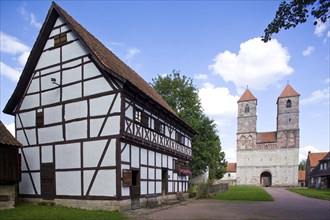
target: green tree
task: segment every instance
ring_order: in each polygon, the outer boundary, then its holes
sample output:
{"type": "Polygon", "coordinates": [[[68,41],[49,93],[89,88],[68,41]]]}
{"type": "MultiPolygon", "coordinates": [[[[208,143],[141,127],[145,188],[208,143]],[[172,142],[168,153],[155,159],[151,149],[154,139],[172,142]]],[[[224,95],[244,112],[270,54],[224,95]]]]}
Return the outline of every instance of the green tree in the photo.
{"type": "Polygon", "coordinates": [[[285,1],[281,2],[274,19],[267,27],[264,31],[264,35],[262,38],[264,42],[271,40],[272,34],[277,33],[283,28],[286,30],[292,27],[296,27],[298,24],[306,22],[310,13],[315,19],[314,24],[315,26],[319,22],[325,22],[330,19],[330,14],[329,10],[330,6],[330,0],[292,0],[290,3],[285,1]]]}
{"type": "Polygon", "coordinates": [[[159,76],[153,79],[151,84],[164,99],[177,113],[179,117],[197,131],[200,133],[194,137],[192,141],[192,160],[190,167],[194,176],[198,176],[204,172],[209,168],[209,177],[212,179],[218,179],[222,177],[225,171],[225,155],[223,151],[221,151],[221,143],[216,130],[216,126],[213,120],[212,120],[203,113],[201,103],[198,94],[198,90],[191,79],[185,76],[182,76],[178,73],[174,73],[166,76],[159,76]]]}
{"type": "Polygon", "coordinates": [[[305,159],[301,161],[298,166],[299,170],[306,170],[306,159],[305,159]]]}

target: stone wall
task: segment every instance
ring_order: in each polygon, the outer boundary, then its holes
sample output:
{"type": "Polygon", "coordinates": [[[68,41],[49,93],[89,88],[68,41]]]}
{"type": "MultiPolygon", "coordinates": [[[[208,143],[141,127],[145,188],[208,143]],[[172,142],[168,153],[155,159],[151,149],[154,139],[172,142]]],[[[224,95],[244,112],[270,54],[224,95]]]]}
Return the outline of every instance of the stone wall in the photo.
{"type": "Polygon", "coordinates": [[[9,209],[14,208],[16,196],[16,185],[0,185],[0,210],[7,209],[9,209]]]}

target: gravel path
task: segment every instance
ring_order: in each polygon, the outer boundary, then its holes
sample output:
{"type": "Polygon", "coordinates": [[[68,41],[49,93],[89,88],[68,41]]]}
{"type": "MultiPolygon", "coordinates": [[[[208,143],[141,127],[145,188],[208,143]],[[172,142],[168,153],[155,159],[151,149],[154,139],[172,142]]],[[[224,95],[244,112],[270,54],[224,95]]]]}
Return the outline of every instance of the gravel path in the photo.
{"type": "Polygon", "coordinates": [[[189,201],[177,206],[151,210],[141,210],[138,212],[132,213],[131,219],[312,219],[310,220],[319,219],[330,219],[330,201],[308,198],[286,190],[281,188],[264,188],[275,200],[271,202],[253,202],[231,201],[207,200],[189,200],[189,201]]]}

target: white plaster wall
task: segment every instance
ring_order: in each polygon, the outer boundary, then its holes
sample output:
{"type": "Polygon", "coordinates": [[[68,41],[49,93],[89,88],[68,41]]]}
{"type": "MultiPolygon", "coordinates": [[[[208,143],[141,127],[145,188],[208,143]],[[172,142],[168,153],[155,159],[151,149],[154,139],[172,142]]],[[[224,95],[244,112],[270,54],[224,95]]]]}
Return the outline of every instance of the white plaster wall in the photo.
{"type": "Polygon", "coordinates": [[[90,195],[99,196],[115,196],[116,194],[116,171],[114,170],[99,170],[93,185],[90,192],[90,195]]]}
{"type": "Polygon", "coordinates": [[[155,179],[155,169],[153,168],[148,168],[148,175],[149,181],[150,179],[153,180],[155,179]]]}
{"type": "Polygon", "coordinates": [[[64,115],[65,120],[77,119],[87,117],[87,101],[85,100],[83,101],[70,103],[65,105],[65,117],[64,115]]]}
{"type": "Polygon", "coordinates": [[[164,155],[163,153],[162,158],[162,167],[167,168],[168,167],[167,164],[168,164],[167,161],[168,163],[167,155],[164,155]]]}
{"type": "Polygon", "coordinates": [[[41,77],[41,88],[42,92],[44,90],[51,89],[57,87],[59,86],[57,85],[52,83],[51,78],[55,78],[57,83],[59,84],[61,83],[60,78],[60,74],[61,73],[57,72],[55,73],[41,77]]]}
{"type": "Polygon", "coordinates": [[[162,170],[160,169],[156,169],[156,178],[157,180],[161,180],[162,176],[162,170]]]}
{"type": "Polygon", "coordinates": [[[128,144],[127,143],[126,147],[124,143],[121,144],[122,151],[121,156],[121,160],[125,162],[130,162],[130,145],[128,144]]]}
{"type": "Polygon", "coordinates": [[[148,162],[149,166],[155,166],[155,152],[150,150],[148,152],[148,162]]]}
{"type": "Polygon", "coordinates": [[[168,157],[168,167],[169,169],[173,169],[173,157],[169,156],[168,157]]]}
{"type": "MultiPolygon", "coordinates": [[[[29,148],[24,148],[23,151],[28,164],[30,170],[40,170],[40,160],[39,151],[39,147],[27,147],[29,148]]],[[[23,167],[25,171],[28,168],[23,167]]],[[[23,158],[22,158],[23,160],[25,159],[23,158]]]]}
{"type": "Polygon", "coordinates": [[[84,142],[83,145],[83,166],[86,167],[97,167],[98,164],[105,147],[107,142],[107,140],[101,140],[99,141],[94,141],[84,142]]]}
{"type": "Polygon", "coordinates": [[[62,88],[63,93],[62,94],[62,100],[64,101],[68,100],[82,97],[82,87],[81,83],[76,83],[78,84],[69,85],[71,86],[66,86],[62,88]]]}
{"type": "Polygon", "coordinates": [[[140,191],[141,189],[141,195],[143,195],[147,194],[147,181],[141,181],[141,186],[140,191]]]}
{"type": "Polygon", "coordinates": [[[42,157],[42,163],[49,163],[53,162],[53,146],[49,145],[50,146],[43,146],[41,147],[42,157]]]}
{"type": "Polygon", "coordinates": [[[50,67],[47,67],[47,69],[41,70],[40,73],[41,76],[45,75],[49,73],[58,72],[60,71],[60,65],[57,65],[53,67],[48,68],[50,67]]]}
{"type": "MultiPolygon", "coordinates": [[[[129,118],[129,119],[133,119],[133,107],[131,106],[130,105],[126,111],[125,116],[129,118]]],[[[126,105],[126,109],[128,105],[128,104],[127,102],[126,105]]]]}
{"type": "Polygon", "coordinates": [[[45,92],[42,92],[41,95],[41,104],[44,105],[52,104],[60,102],[60,88],[59,88],[45,92]]]}
{"type": "Polygon", "coordinates": [[[30,145],[35,145],[36,143],[36,130],[34,129],[25,129],[25,132],[30,145]]]}
{"type": "Polygon", "coordinates": [[[44,109],[44,123],[45,125],[55,123],[62,122],[62,105],[61,105],[59,106],[58,106],[47,108],[44,109]]]}
{"type": "Polygon", "coordinates": [[[58,141],[63,141],[63,134],[62,127],[60,124],[59,126],[55,126],[49,127],[39,128],[38,130],[38,134],[39,144],[50,143],[58,141]]]}
{"type": "MultiPolygon", "coordinates": [[[[88,54],[87,50],[83,47],[79,41],[75,41],[69,44],[65,44],[67,45],[62,46],[62,61],[66,61],[72,59],[76,57],[81,56],[88,54]]],[[[70,37],[71,33],[66,36],[70,37]]]]}
{"type": "Polygon", "coordinates": [[[108,149],[105,155],[102,163],[101,166],[115,166],[116,164],[116,142],[115,140],[111,140],[110,144],[109,145],[108,149]]]}
{"type": "Polygon", "coordinates": [[[75,143],[71,144],[55,145],[55,156],[56,160],[55,165],[56,165],[56,169],[67,168],[80,168],[80,143],[75,143]]]}
{"type": "Polygon", "coordinates": [[[90,122],[90,137],[97,137],[98,135],[104,120],[103,118],[99,119],[91,119],[90,122]]]}
{"type": "Polygon", "coordinates": [[[140,176],[141,174],[141,179],[147,179],[148,177],[148,168],[144,167],[141,167],[141,172],[140,176]]]}
{"type": "MultiPolygon", "coordinates": [[[[82,74],[82,68],[83,67],[79,66],[72,69],[70,69],[63,71],[62,85],[63,85],[74,82],[81,81],[82,77],[81,72],[82,74]]],[[[77,61],[73,61],[75,62],[69,62],[72,63],[77,63],[77,61]]],[[[81,60],[78,60],[79,63],[81,63],[81,60]]]]}
{"type": "Polygon", "coordinates": [[[28,94],[35,92],[38,92],[40,88],[39,87],[39,78],[35,78],[37,79],[32,79],[31,83],[28,88],[27,93],[28,94]]]}
{"type": "Polygon", "coordinates": [[[161,183],[162,184],[163,183],[159,182],[156,182],[156,193],[161,193],[162,187],[161,183]]]}
{"type": "MultiPolygon", "coordinates": [[[[20,113],[19,115],[23,125],[25,127],[35,126],[35,125],[36,112],[34,111],[28,111],[30,112],[20,113]]],[[[20,122],[18,125],[17,123],[17,128],[21,128],[22,126],[20,122]]]]}
{"type": "Polygon", "coordinates": [[[169,182],[168,185],[168,191],[169,193],[173,192],[173,182],[169,182]]]}
{"type": "Polygon", "coordinates": [[[85,65],[84,66],[84,79],[88,79],[96,76],[100,76],[101,74],[100,72],[94,64],[95,63],[89,63],[85,65]]]}
{"type": "Polygon", "coordinates": [[[73,123],[68,123],[64,126],[66,126],[66,139],[68,140],[72,140],[76,139],[85,138],[87,137],[87,120],[81,120],[83,121],[71,122],[73,123]]]}
{"type": "Polygon", "coordinates": [[[23,110],[33,108],[40,106],[39,99],[39,94],[35,94],[33,95],[28,95],[24,96],[24,98],[21,105],[20,110],[23,110]]]}
{"type": "Polygon", "coordinates": [[[109,117],[108,118],[105,125],[103,130],[101,134],[102,136],[111,135],[119,134],[120,126],[120,117],[121,116],[118,115],[109,117]]]}
{"type": "Polygon", "coordinates": [[[24,133],[24,130],[17,130],[16,133],[16,137],[17,139],[23,146],[28,145],[28,141],[24,133]]]}
{"type": "Polygon", "coordinates": [[[168,173],[168,177],[169,175],[168,180],[172,180],[173,176],[173,171],[169,170],[168,173]]]}
{"type": "Polygon", "coordinates": [[[162,165],[162,155],[160,153],[156,153],[156,165],[157,167],[161,167],[162,165]]]}
{"type": "Polygon", "coordinates": [[[104,96],[96,98],[90,100],[90,115],[92,116],[105,115],[107,114],[114,97],[114,95],[107,95],[109,96],[104,96]]]}
{"type": "Polygon", "coordinates": [[[79,171],[61,172],[57,171],[56,174],[56,194],[59,195],[81,195],[81,172],[79,171]]]}
{"type": "Polygon", "coordinates": [[[153,181],[149,181],[148,184],[148,188],[149,186],[148,190],[148,194],[154,194],[155,192],[155,182],[153,181]]]}
{"type": "Polygon", "coordinates": [[[147,165],[147,158],[148,154],[147,156],[147,150],[142,148],[141,149],[141,164],[147,165]]]}
{"type": "Polygon", "coordinates": [[[84,83],[84,96],[88,96],[104,92],[107,92],[112,90],[109,84],[105,79],[106,78],[97,78],[97,79],[86,81],[84,83]]]}
{"type": "MultiPolygon", "coordinates": [[[[32,183],[31,179],[28,173],[22,173],[22,180],[19,184],[19,193],[22,194],[28,194],[35,195],[35,194],[32,183]]],[[[33,180],[37,191],[37,194],[40,194],[40,173],[31,173],[32,177],[33,180]]]]}
{"type": "Polygon", "coordinates": [[[140,167],[139,154],[139,148],[135,146],[132,145],[131,147],[132,155],[131,160],[132,158],[131,165],[131,166],[135,168],[139,168],[140,167]]]}
{"type": "Polygon", "coordinates": [[[42,53],[37,64],[36,69],[40,69],[51,65],[58,64],[60,63],[60,48],[58,48],[51,50],[47,50],[42,53]]]}

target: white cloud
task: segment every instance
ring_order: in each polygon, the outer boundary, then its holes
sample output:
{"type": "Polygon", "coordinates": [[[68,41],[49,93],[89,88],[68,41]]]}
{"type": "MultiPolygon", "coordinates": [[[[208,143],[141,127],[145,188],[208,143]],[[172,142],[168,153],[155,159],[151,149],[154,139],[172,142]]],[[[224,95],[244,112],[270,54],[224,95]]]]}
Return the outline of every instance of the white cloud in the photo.
{"type": "Polygon", "coordinates": [[[195,74],[194,77],[195,79],[200,80],[204,80],[208,79],[208,76],[205,74],[195,74]]]}
{"type": "Polygon", "coordinates": [[[322,90],[317,90],[313,92],[312,93],[307,99],[303,99],[301,102],[302,105],[314,104],[319,103],[323,103],[328,104],[329,102],[330,97],[329,92],[330,94],[329,87],[322,90]]]}
{"type": "Polygon", "coordinates": [[[0,62],[0,65],[1,75],[5,76],[15,82],[17,82],[19,79],[21,73],[18,71],[9,66],[2,62],[0,62]]]}
{"type": "Polygon", "coordinates": [[[318,20],[317,23],[316,28],[315,26],[314,34],[319,37],[323,36],[324,32],[328,29],[329,24],[327,23],[328,22],[324,23],[320,20],[318,20]]]}
{"type": "Polygon", "coordinates": [[[330,82],[330,78],[327,78],[324,82],[325,84],[329,84],[330,82]]]}
{"type": "Polygon", "coordinates": [[[129,48],[127,51],[127,53],[125,57],[126,60],[131,61],[137,54],[141,52],[138,48],[129,48]]]}
{"type": "Polygon", "coordinates": [[[233,82],[236,86],[238,93],[243,92],[247,85],[251,88],[257,90],[264,90],[268,85],[275,84],[280,80],[293,72],[293,68],[288,65],[290,58],[288,51],[275,39],[266,43],[265,43],[259,38],[253,38],[241,44],[239,52],[237,54],[229,51],[219,53],[214,59],[214,63],[208,67],[215,73],[219,75],[227,82],[233,82]]]}
{"type": "Polygon", "coordinates": [[[2,32],[0,32],[0,50],[3,52],[14,55],[22,53],[29,52],[30,50],[30,48],[16,38],[12,36],[6,34],[2,32]]]}
{"type": "Polygon", "coordinates": [[[315,48],[313,46],[309,46],[306,50],[304,50],[302,54],[304,55],[302,56],[307,56],[311,55],[315,48]]]}
{"type": "Polygon", "coordinates": [[[204,83],[202,88],[199,90],[198,94],[201,101],[202,106],[204,110],[205,114],[210,115],[220,126],[224,122],[231,118],[236,117],[237,111],[237,101],[239,98],[239,96],[234,96],[230,94],[228,88],[220,87],[216,87],[210,83],[204,83]]]}
{"type": "Polygon", "coordinates": [[[10,123],[12,124],[4,124],[8,131],[15,137],[15,123],[10,123]]]}
{"type": "Polygon", "coordinates": [[[236,148],[234,147],[230,148],[224,149],[223,150],[225,153],[225,157],[228,163],[229,162],[236,162],[236,148]]]}
{"type": "Polygon", "coordinates": [[[299,161],[306,159],[307,159],[308,153],[310,151],[312,153],[320,152],[320,150],[315,147],[311,145],[309,145],[305,147],[299,149],[299,161]]]}
{"type": "Polygon", "coordinates": [[[41,23],[37,22],[36,16],[32,13],[29,13],[26,9],[24,4],[23,6],[19,8],[19,11],[21,15],[22,15],[24,19],[30,23],[30,25],[38,29],[40,29],[42,25],[41,23]]]}

